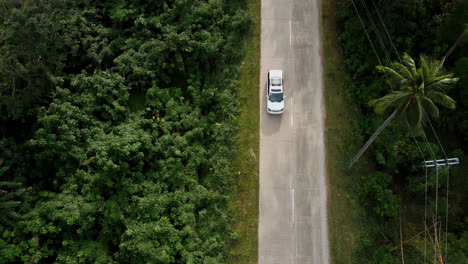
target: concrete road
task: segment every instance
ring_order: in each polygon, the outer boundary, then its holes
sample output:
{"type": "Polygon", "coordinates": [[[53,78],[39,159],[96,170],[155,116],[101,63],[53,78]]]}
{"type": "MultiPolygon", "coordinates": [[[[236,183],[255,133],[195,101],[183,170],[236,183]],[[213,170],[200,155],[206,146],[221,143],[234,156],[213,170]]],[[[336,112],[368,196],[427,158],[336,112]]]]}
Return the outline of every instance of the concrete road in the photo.
{"type": "Polygon", "coordinates": [[[329,264],[326,201],[326,183],[324,133],[324,117],[322,71],[320,50],[319,11],[319,0],[262,0],[261,43],[261,74],[260,87],[261,91],[260,180],[259,253],[259,264],[329,264]],[[281,115],[269,115],[266,111],[266,79],[268,69],[283,69],[286,104],[285,112],[281,115]]]}

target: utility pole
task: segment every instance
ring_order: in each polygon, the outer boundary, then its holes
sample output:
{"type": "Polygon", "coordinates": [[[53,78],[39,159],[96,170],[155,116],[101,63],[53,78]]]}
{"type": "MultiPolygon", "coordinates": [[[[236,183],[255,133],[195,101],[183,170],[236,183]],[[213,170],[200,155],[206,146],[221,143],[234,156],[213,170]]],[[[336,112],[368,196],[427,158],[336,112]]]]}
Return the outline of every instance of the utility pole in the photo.
{"type": "Polygon", "coordinates": [[[447,166],[458,165],[459,163],[459,159],[457,158],[447,158],[449,159],[445,159],[431,160],[425,161],[424,167],[428,168],[435,167],[439,168],[442,167],[447,166]]]}
{"type": "MultiPolygon", "coordinates": [[[[448,231],[448,200],[449,180],[449,176],[447,176],[447,187],[445,226],[445,255],[443,256],[440,244],[441,240],[440,236],[442,228],[441,226],[436,225],[438,216],[437,214],[438,194],[438,178],[436,178],[436,185],[435,189],[436,193],[435,198],[434,231],[434,263],[441,264],[447,263],[447,251],[448,239],[447,235],[448,231]]],[[[441,159],[431,160],[425,161],[423,166],[426,168],[426,180],[427,182],[427,168],[436,167],[436,174],[438,174],[440,168],[444,169],[446,168],[450,169],[450,166],[459,164],[459,158],[447,158],[445,159],[441,159]]],[[[425,227],[427,227],[426,216],[425,217],[425,227]]],[[[426,186],[428,185],[426,181],[426,186]]],[[[427,232],[427,229],[424,230],[427,232]]],[[[426,205],[427,207],[427,200],[426,205]]],[[[426,188],[427,193],[427,187],[426,188]]]]}

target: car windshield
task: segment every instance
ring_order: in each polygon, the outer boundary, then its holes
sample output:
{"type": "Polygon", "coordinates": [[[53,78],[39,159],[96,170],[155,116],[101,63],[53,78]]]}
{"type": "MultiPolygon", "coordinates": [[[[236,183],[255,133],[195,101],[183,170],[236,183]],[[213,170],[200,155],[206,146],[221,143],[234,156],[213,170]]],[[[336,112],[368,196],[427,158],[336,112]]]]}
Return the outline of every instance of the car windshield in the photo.
{"type": "Polygon", "coordinates": [[[272,86],[281,86],[281,79],[279,78],[272,78],[271,82],[272,84],[272,86]]]}
{"type": "Polygon", "coordinates": [[[283,100],[283,93],[270,93],[269,98],[270,101],[273,102],[282,102],[283,100]]]}

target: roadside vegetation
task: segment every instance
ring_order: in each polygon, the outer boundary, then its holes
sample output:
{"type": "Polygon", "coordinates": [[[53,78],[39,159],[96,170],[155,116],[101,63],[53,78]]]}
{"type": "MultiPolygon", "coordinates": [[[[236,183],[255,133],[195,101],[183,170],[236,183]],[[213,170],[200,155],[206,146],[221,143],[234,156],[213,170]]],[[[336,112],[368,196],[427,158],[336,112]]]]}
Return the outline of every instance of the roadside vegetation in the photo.
{"type": "MultiPolygon", "coordinates": [[[[322,9],[321,16],[322,32],[322,48],[324,68],[324,93],[326,108],[326,127],[325,127],[327,159],[328,193],[328,217],[331,263],[350,263],[359,246],[362,227],[360,220],[364,213],[353,191],[353,185],[354,179],[350,171],[346,169],[346,165],[353,153],[349,146],[357,135],[352,120],[358,110],[352,103],[347,100],[347,87],[353,84],[342,63],[342,56],[337,41],[338,28],[336,19],[337,1],[321,1],[322,9]]],[[[363,163],[367,160],[368,156],[362,156],[363,163]]],[[[360,173],[366,174],[366,170],[361,168],[360,173]]]]}
{"type": "MultiPolygon", "coordinates": [[[[227,263],[235,240],[251,241],[243,259],[254,259],[256,238],[243,236],[250,230],[255,230],[256,210],[251,213],[244,227],[235,226],[239,213],[235,205],[239,198],[237,187],[241,190],[239,209],[257,209],[255,178],[245,178],[241,172],[255,176],[256,168],[252,161],[233,166],[233,158],[239,151],[236,139],[239,130],[238,115],[243,114],[240,136],[251,123],[256,130],[255,115],[247,119],[240,100],[248,96],[239,91],[239,77],[244,85],[257,75],[256,65],[244,66],[240,75],[241,63],[246,53],[243,41],[251,30],[253,20],[242,1],[165,1],[8,0],[0,2],[0,206],[0,263],[197,263],[214,264],[227,263]]],[[[258,44],[256,39],[246,52],[255,56],[249,64],[258,62],[258,44]]],[[[258,154],[255,136],[241,146],[252,146],[253,154],[258,154]]],[[[251,13],[258,12],[258,7],[251,5],[251,13]]]]}
{"type": "MultiPolygon", "coordinates": [[[[432,262],[435,255],[439,263],[464,263],[468,262],[467,247],[468,240],[467,211],[462,202],[467,199],[466,156],[468,143],[467,122],[468,97],[465,89],[468,78],[468,52],[466,30],[468,22],[468,2],[460,0],[430,1],[354,1],[377,52],[380,62],[376,57],[351,2],[336,0],[323,3],[323,25],[327,114],[327,143],[329,182],[329,216],[331,247],[331,256],[334,263],[423,263],[425,258],[432,262]],[[452,80],[439,87],[437,91],[447,95],[437,95],[434,101],[439,101],[446,108],[423,104],[444,149],[440,147],[425,116],[415,115],[421,105],[405,113],[397,112],[399,116],[408,118],[411,130],[400,117],[391,121],[351,169],[347,169],[350,161],[371,135],[400,106],[388,103],[397,96],[392,91],[378,65],[400,67],[390,62],[400,62],[385,31],[391,36],[399,56],[404,59],[404,52],[414,58],[415,66],[429,72],[431,67],[442,61],[447,74],[453,73],[452,80]],[[438,173],[429,169],[426,193],[425,172],[422,163],[424,159],[445,158],[444,151],[449,158],[458,157],[462,164],[438,173]],[[447,179],[450,175],[448,199],[448,233],[446,227],[447,179]],[[382,49],[376,31],[380,35],[389,55],[389,60],[382,49]],[[375,31],[368,13],[376,24],[375,31]],[[426,67],[420,56],[429,62],[426,67]],[[384,21],[386,28],[380,23],[380,16],[384,21]],[[423,135],[422,130],[427,134],[427,142],[423,135]],[[425,227],[425,215],[427,219],[427,231],[425,227]],[[451,103],[449,97],[455,101],[455,105],[451,103]],[[425,194],[428,201],[425,207],[425,194]],[[379,114],[374,113],[372,105],[379,114]]],[[[405,91],[405,87],[392,82],[394,90],[405,91]]],[[[432,97],[429,91],[431,87],[424,93],[414,98],[432,97]]]]}
{"type": "Polygon", "coordinates": [[[241,64],[239,85],[240,93],[240,101],[239,130],[237,136],[237,143],[239,147],[235,154],[235,160],[233,166],[233,170],[239,175],[238,196],[235,206],[237,211],[235,220],[237,239],[232,242],[229,263],[236,264],[256,264],[258,261],[258,222],[259,206],[258,202],[259,196],[259,117],[259,97],[260,51],[261,11],[261,1],[255,0],[247,0],[247,7],[253,20],[253,24],[252,29],[245,41],[245,56],[241,64]]]}

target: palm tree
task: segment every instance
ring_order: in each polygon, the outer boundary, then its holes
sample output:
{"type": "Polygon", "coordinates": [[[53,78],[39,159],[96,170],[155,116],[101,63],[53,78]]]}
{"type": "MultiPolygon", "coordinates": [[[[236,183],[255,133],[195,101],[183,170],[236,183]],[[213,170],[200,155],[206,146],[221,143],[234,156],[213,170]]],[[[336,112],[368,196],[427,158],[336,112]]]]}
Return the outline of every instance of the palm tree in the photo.
{"type": "Polygon", "coordinates": [[[447,73],[443,68],[443,61],[431,60],[423,56],[420,57],[419,68],[416,68],[415,61],[407,54],[403,54],[403,64],[396,62],[392,63],[392,68],[380,65],[376,67],[378,71],[383,73],[387,77],[387,82],[392,89],[390,93],[380,98],[369,101],[369,105],[374,108],[376,113],[381,114],[393,110],[389,117],[376,130],[365,144],[352,159],[349,166],[350,169],[354,164],[367,149],[384,128],[394,120],[403,120],[408,123],[413,133],[420,133],[428,117],[438,118],[439,114],[439,110],[435,103],[451,109],[455,109],[455,101],[450,97],[445,94],[446,90],[457,82],[459,78],[454,78],[452,73],[447,73]]]}

